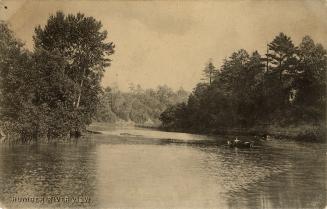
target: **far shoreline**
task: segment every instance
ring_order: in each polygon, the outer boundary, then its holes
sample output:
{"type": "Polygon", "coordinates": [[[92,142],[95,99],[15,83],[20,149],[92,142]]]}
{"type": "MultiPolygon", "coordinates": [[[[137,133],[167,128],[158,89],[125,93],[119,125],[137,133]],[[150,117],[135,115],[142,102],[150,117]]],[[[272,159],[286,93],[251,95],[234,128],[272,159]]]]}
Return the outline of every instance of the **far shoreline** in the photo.
{"type": "MultiPolygon", "coordinates": [[[[186,129],[180,129],[164,127],[160,125],[156,124],[131,124],[127,122],[125,125],[112,123],[106,123],[96,122],[91,125],[98,126],[108,125],[117,126],[129,126],[138,128],[142,128],[156,130],[170,132],[180,132],[194,134],[200,134],[212,136],[231,136],[250,137],[260,139],[266,138],[267,136],[272,139],[287,140],[291,140],[305,142],[326,143],[326,127],[321,126],[305,125],[291,126],[287,127],[267,126],[260,126],[248,128],[217,128],[213,130],[207,130],[201,131],[186,129]]],[[[86,130],[92,134],[101,134],[101,131],[95,130],[86,130]]]]}
{"type": "Polygon", "coordinates": [[[248,128],[218,128],[210,130],[196,131],[197,130],[176,129],[164,127],[158,127],[157,129],[170,132],[184,132],[194,134],[201,134],[223,136],[241,136],[248,137],[250,136],[254,138],[258,137],[262,139],[268,137],[272,139],[287,140],[291,140],[305,142],[326,143],[326,127],[302,125],[302,126],[278,127],[273,126],[265,127],[258,127],[260,126],[248,128]]]}

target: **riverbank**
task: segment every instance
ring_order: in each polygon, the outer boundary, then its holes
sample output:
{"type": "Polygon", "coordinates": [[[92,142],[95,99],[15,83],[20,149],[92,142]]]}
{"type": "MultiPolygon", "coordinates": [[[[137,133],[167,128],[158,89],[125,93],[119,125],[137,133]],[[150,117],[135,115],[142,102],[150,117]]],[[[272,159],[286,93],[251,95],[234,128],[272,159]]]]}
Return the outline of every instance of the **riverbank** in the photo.
{"type": "Polygon", "coordinates": [[[156,129],[167,131],[176,132],[180,131],[185,132],[196,134],[220,135],[241,136],[257,136],[266,138],[266,136],[270,136],[271,138],[278,139],[285,139],[301,141],[316,142],[326,142],[326,126],[321,125],[319,126],[309,125],[301,125],[284,127],[271,125],[267,126],[257,126],[249,128],[219,128],[208,130],[189,130],[185,129],[181,130],[163,127],[159,127],[156,129]]]}
{"type": "Polygon", "coordinates": [[[279,139],[283,139],[300,141],[317,142],[326,142],[326,126],[322,125],[312,125],[306,124],[289,126],[285,127],[274,125],[264,125],[247,128],[219,128],[208,130],[180,129],[163,127],[157,124],[151,124],[153,125],[145,124],[136,124],[126,123],[112,124],[95,122],[90,126],[93,126],[92,131],[99,131],[102,127],[110,125],[113,126],[134,126],[132,127],[151,129],[172,132],[182,132],[196,134],[216,135],[235,136],[258,136],[260,139],[266,136],[270,136],[270,138],[279,139]]]}

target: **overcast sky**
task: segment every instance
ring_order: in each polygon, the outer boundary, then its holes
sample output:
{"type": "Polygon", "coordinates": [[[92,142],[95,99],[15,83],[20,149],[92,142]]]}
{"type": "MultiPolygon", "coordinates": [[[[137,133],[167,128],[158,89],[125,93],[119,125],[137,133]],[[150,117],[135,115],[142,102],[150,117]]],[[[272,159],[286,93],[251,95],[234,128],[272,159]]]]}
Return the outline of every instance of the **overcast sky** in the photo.
{"type": "Polygon", "coordinates": [[[108,39],[116,44],[116,52],[112,57],[112,65],[107,71],[103,80],[104,87],[116,83],[121,89],[126,90],[129,83],[140,84],[144,87],[154,87],[158,85],[165,84],[175,89],[182,87],[190,91],[200,79],[205,64],[211,57],[215,64],[219,66],[222,60],[238,49],[243,48],[251,52],[256,49],[263,53],[267,42],[271,41],[279,32],[283,32],[292,37],[295,44],[299,43],[303,36],[310,35],[315,41],[327,46],[327,1],[313,0],[303,1],[299,0],[285,1],[247,1],[243,0],[225,1],[85,1],[78,0],[49,1],[0,0],[4,4],[8,6],[8,10],[0,9],[0,19],[8,21],[17,36],[25,42],[28,48],[32,48],[32,36],[36,25],[44,25],[49,15],[59,10],[69,13],[81,12],[94,17],[102,22],[104,27],[109,33],[108,39]]]}

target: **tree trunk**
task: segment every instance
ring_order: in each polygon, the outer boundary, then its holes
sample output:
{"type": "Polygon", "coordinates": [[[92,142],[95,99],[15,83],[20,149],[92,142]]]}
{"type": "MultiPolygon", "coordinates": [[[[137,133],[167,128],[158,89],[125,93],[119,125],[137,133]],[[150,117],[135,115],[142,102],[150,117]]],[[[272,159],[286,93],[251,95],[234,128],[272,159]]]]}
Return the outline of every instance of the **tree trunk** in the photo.
{"type": "Polygon", "coordinates": [[[0,127],[0,138],[5,137],[6,136],[0,127]]]}
{"type": "Polygon", "coordinates": [[[82,91],[84,79],[86,69],[84,68],[82,77],[80,85],[80,89],[77,100],[76,104],[76,108],[79,108],[80,102],[82,91]]]}
{"type": "Polygon", "coordinates": [[[282,80],[282,74],[284,70],[283,71],[282,65],[284,58],[283,60],[283,55],[282,54],[278,55],[280,56],[279,63],[279,77],[281,84],[283,83],[282,80]]]}
{"type": "Polygon", "coordinates": [[[212,72],[210,70],[209,77],[209,83],[211,86],[212,78],[212,72]]]}
{"type": "Polygon", "coordinates": [[[79,107],[82,90],[83,84],[83,78],[80,85],[80,89],[79,94],[77,99],[76,108],[78,108],[79,107]]]}

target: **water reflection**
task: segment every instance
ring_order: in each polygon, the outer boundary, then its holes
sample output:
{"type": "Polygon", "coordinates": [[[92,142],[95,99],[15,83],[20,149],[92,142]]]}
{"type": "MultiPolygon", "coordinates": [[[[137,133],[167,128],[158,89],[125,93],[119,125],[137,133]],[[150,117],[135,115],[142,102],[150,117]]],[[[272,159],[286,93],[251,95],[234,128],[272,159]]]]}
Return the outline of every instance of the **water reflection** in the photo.
{"type": "Polygon", "coordinates": [[[95,158],[94,145],[77,145],[73,144],[51,145],[13,145],[0,145],[0,201],[5,206],[10,206],[10,208],[24,208],[29,207],[38,208],[42,208],[50,206],[55,207],[70,206],[74,207],[83,206],[82,204],[70,201],[69,204],[62,201],[58,202],[54,201],[48,202],[46,198],[53,197],[88,197],[92,200],[91,204],[97,202],[94,190],[96,182],[95,169],[96,165],[95,158]],[[37,204],[25,199],[25,203],[21,203],[23,197],[39,197],[37,198],[46,197],[44,203],[40,202],[37,204]]]}
{"type": "MultiPolygon", "coordinates": [[[[211,142],[212,138],[201,137],[196,144],[197,135],[177,135],[177,141],[172,140],[171,133],[162,138],[156,138],[157,132],[151,132],[146,136],[146,130],[138,131],[138,137],[126,134],[120,135],[118,130],[112,135],[95,135],[91,143],[66,144],[30,146],[15,145],[17,146],[0,145],[0,201],[3,205],[26,208],[26,204],[14,204],[9,200],[13,196],[86,196],[91,198],[91,204],[53,204],[41,205],[33,204],[27,205],[34,208],[41,207],[98,208],[323,208],[326,204],[326,149],[320,144],[301,144],[290,142],[270,142],[261,147],[254,149],[230,149],[223,146],[218,142],[211,142]]],[[[126,133],[126,129],[119,132],[126,133]]]]}

